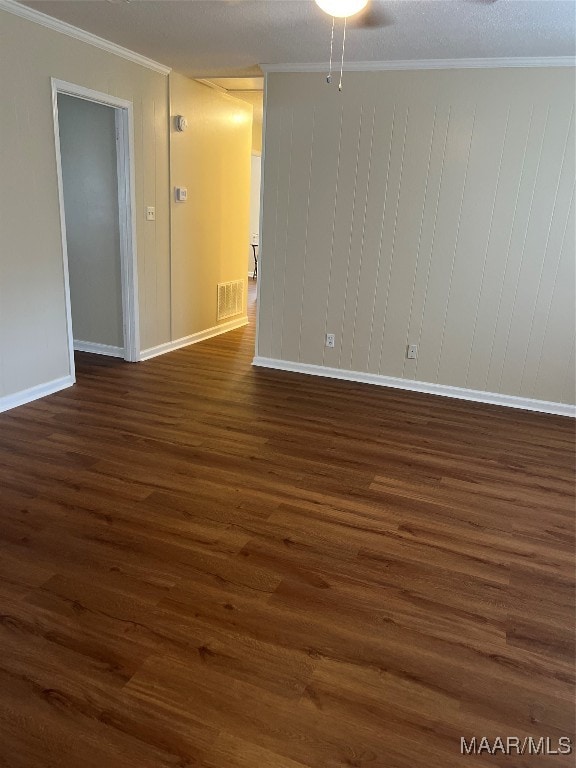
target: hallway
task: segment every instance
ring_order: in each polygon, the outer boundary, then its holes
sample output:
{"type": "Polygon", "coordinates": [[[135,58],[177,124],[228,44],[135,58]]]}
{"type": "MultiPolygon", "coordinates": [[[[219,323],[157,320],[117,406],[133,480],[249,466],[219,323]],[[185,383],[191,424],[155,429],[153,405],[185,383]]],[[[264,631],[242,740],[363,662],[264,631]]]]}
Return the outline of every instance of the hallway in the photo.
{"type": "MultiPolygon", "coordinates": [[[[460,755],[460,737],[574,736],[573,671],[573,424],[569,419],[363,385],[253,368],[255,284],[250,281],[250,326],[139,364],[79,353],[75,387],[0,415],[0,765],[4,768],[336,768],[448,768],[472,765],[516,765],[512,759],[460,755]]],[[[522,765],[569,766],[570,756],[526,758],[522,765]]]]}

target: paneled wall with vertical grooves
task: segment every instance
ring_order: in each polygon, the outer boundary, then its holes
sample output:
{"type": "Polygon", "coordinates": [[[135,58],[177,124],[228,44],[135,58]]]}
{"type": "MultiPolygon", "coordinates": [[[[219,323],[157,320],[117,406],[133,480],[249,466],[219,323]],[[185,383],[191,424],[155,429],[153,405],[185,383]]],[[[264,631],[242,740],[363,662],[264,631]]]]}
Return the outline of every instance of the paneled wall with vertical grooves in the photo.
{"type": "Polygon", "coordinates": [[[50,77],[56,78],[132,101],[134,106],[134,149],[139,301],[142,349],[170,341],[170,279],[168,121],[167,76],[0,9],[0,267],[0,397],[11,395],[69,375],[69,365],[62,252],[50,77]],[[143,214],[146,206],[156,206],[156,221],[147,223],[143,214]]]}
{"type": "Polygon", "coordinates": [[[272,74],[268,75],[258,356],[565,403],[575,403],[574,328],[574,204],[575,166],[574,111],[575,74],[572,69],[498,69],[346,73],[342,94],[320,74],[272,74]],[[407,344],[418,344],[417,360],[406,360],[407,344]],[[337,334],[334,350],[324,346],[326,332],[337,334]]]}

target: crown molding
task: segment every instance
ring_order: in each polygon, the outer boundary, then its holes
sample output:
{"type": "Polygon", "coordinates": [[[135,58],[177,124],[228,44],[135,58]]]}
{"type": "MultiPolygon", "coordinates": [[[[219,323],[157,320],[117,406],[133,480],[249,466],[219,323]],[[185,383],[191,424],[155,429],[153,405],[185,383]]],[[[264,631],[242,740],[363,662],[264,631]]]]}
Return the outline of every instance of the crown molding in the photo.
{"type": "MultiPolygon", "coordinates": [[[[383,71],[406,70],[453,69],[534,68],[576,67],[576,57],[566,56],[562,57],[522,57],[450,59],[433,59],[411,60],[351,62],[344,63],[344,71],[383,71]]],[[[259,64],[261,68],[266,74],[284,72],[290,73],[309,72],[326,72],[329,63],[312,63],[259,64]]]]}
{"type": "Polygon", "coordinates": [[[221,93],[228,94],[229,92],[227,89],[220,85],[215,83],[208,78],[195,78],[196,82],[200,83],[208,87],[221,93]]]}
{"type": "Polygon", "coordinates": [[[55,18],[23,5],[15,0],[0,0],[0,9],[8,12],[88,44],[164,75],[168,75],[172,71],[169,67],[100,37],[55,18]]]}

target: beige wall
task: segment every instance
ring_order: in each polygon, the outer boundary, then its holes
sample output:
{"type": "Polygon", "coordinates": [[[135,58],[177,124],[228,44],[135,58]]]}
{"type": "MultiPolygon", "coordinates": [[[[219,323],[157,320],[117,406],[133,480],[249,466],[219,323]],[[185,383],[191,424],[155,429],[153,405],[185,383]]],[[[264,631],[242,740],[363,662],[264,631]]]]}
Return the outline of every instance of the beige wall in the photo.
{"type": "Polygon", "coordinates": [[[60,94],[58,98],[58,116],[65,211],[72,322],[74,341],[92,342],[124,348],[123,325],[120,238],[118,208],[118,187],[115,110],[109,107],[66,95],[60,94]]]}
{"type": "Polygon", "coordinates": [[[167,110],[167,77],[87,44],[0,10],[0,197],[0,398],[69,375],[64,290],[50,76],[126,99],[134,102],[138,264],[141,330],[141,344],[144,349],[170,340],[169,196],[167,110]],[[156,205],[156,222],[146,222],[144,212],[147,205],[156,205]]]}
{"type": "Polygon", "coordinates": [[[343,93],[326,85],[323,74],[272,74],[268,76],[259,333],[258,356],[565,403],[574,403],[574,69],[471,70],[346,73],[343,93]],[[419,344],[418,360],[406,360],[406,344],[419,344]],[[325,332],[336,333],[336,349],[324,348],[325,332]]]}
{"type": "Polygon", "coordinates": [[[188,188],[188,202],[182,203],[172,202],[172,339],[176,340],[217,325],[217,283],[240,279],[246,281],[246,246],[249,235],[249,205],[252,110],[250,106],[221,92],[172,72],[170,79],[171,116],[183,114],[189,122],[186,132],[175,131],[172,118],[171,137],[171,172],[172,186],[183,186],[188,188]]]}
{"type": "Polygon", "coordinates": [[[263,107],[263,91],[231,91],[230,93],[235,97],[247,102],[253,106],[252,144],[252,151],[256,154],[261,154],[262,150],[263,107]]]}

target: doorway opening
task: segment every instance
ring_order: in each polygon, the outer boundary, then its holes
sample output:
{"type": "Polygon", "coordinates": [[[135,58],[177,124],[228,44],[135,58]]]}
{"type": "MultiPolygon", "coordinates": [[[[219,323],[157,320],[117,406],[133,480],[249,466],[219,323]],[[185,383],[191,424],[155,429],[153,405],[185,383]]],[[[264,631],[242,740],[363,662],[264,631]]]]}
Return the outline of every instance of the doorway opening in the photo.
{"type": "Polygon", "coordinates": [[[251,160],[250,210],[250,249],[248,259],[248,277],[257,280],[258,270],[259,242],[260,220],[261,190],[261,155],[252,151],[251,160]]]}
{"type": "Polygon", "coordinates": [[[52,79],[52,91],[63,260],[70,371],[75,376],[74,351],[84,351],[137,361],[140,355],[138,318],[135,225],[132,106],[130,102],[76,85],[52,79]]]}

